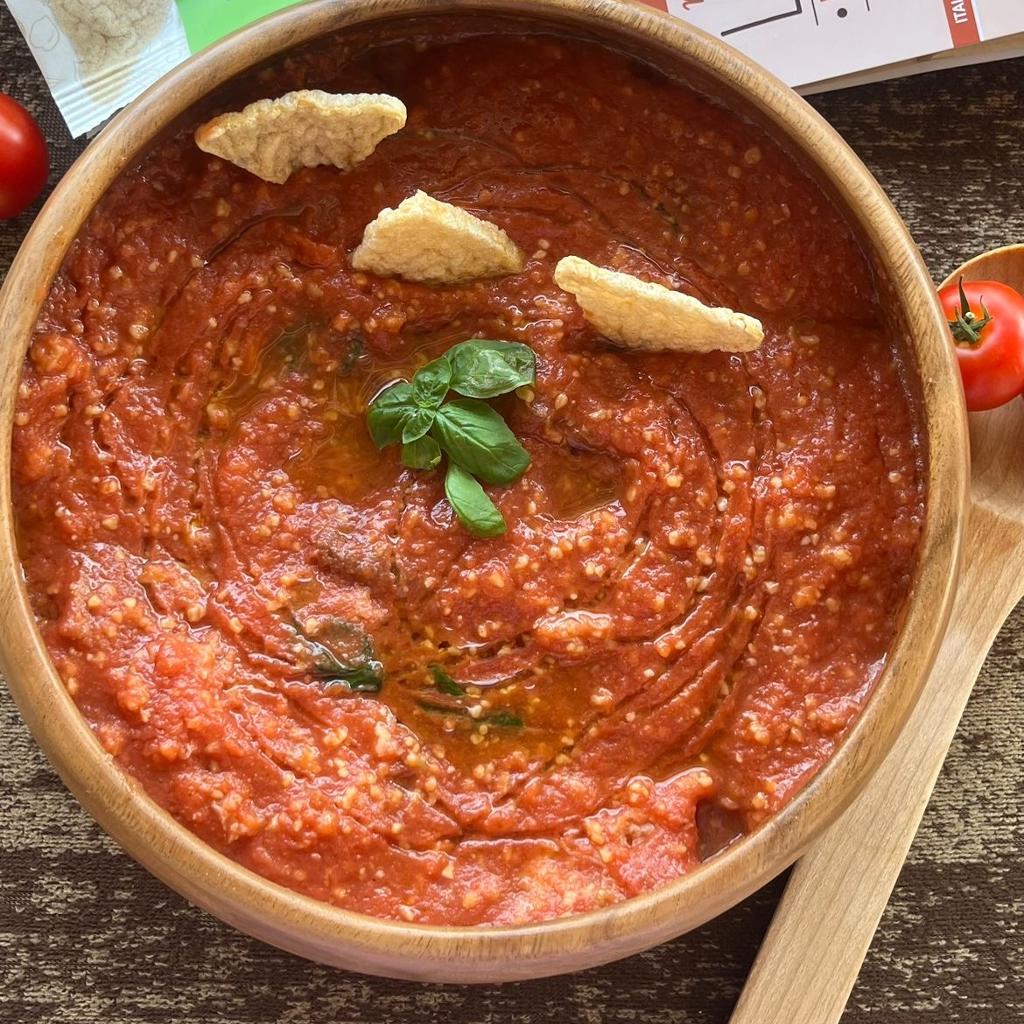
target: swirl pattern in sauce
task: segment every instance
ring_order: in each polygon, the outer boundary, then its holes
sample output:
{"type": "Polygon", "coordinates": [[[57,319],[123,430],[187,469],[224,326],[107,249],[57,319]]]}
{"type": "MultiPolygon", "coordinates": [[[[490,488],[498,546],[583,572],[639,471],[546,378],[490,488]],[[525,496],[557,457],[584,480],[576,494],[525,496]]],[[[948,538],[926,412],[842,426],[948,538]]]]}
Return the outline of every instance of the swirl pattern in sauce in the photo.
{"type": "Polygon", "coordinates": [[[81,234],[51,292],[26,361],[17,414],[14,479],[20,548],[35,608],[55,665],[105,748],[158,801],[208,842],[270,879],[341,906],[410,921],[463,924],[538,921],[611,903],[673,879],[780,808],[830,756],[870,692],[894,637],[913,572],[924,501],[922,447],[902,349],[881,330],[870,272],[847,225],[817,187],[756,127],[628,57],[580,40],[500,29],[487,35],[451,20],[423,24],[423,38],[350,37],[261,73],[221,105],[302,87],[394,93],[410,108],[409,125],[352,172],[309,169],[271,186],[193,148],[190,120],[117,181],[81,234]],[[511,528],[500,540],[474,540],[454,522],[438,475],[402,469],[394,448],[378,453],[365,431],[365,405],[382,386],[473,335],[527,342],[538,355],[537,388],[498,403],[534,461],[521,481],[491,491],[511,528]],[[558,257],[571,253],[761,317],[767,340],[757,353],[689,356],[619,352],[597,337],[550,277],[558,257]],[[441,290],[352,272],[347,259],[368,221],[418,188],[500,224],[530,257],[522,275],[441,290]],[[386,671],[380,694],[339,695],[312,675],[302,636],[325,636],[340,622],[371,637],[386,671]],[[437,693],[436,665],[465,692],[437,693]]]}

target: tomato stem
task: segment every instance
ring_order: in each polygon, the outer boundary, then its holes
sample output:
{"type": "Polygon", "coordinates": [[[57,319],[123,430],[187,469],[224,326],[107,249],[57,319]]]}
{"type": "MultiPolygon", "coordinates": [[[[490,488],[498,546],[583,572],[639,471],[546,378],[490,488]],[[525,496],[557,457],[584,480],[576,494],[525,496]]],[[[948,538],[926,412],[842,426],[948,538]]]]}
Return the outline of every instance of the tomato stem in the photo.
{"type": "Polygon", "coordinates": [[[955,319],[947,322],[956,341],[974,345],[980,341],[982,332],[993,320],[984,304],[983,297],[979,301],[982,315],[980,317],[972,311],[963,286],[963,276],[958,281],[960,304],[955,311],[955,319]]]}

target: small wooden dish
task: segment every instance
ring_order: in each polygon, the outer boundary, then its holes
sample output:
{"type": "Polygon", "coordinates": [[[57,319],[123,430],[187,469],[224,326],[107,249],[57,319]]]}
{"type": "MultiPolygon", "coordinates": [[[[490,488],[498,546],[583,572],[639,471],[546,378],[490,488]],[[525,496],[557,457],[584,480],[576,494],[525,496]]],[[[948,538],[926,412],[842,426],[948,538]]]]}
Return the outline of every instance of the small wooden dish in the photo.
{"type": "Polygon", "coordinates": [[[770,74],[716,40],[652,9],[608,0],[315,0],[265,19],[193,58],[161,80],[106,128],[60,184],[29,232],[0,296],[0,506],[0,666],[36,739],[79,800],[131,855],[187,898],[253,936],[313,959],[370,973],[434,981],[507,981],[571,971],[632,954],[701,924],[746,897],[794,861],[810,841],[846,807],[884,756],[917,697],[941,639],[954,589],[967,484],[967,435],[958,377],[931,281],[910,235],[882,191],[851,150],[809,106],[770,74]],[[331,907],[268,882],[215,852],[153,803],[101,748],[53,669],[29,608],[14,538],[10,488],[10,443],[14,401],[28,339],[52,279],[82,223],[111,182],[170,122],[211,90],[248,67],[328,33],[373,20],[452,11],[497,13],[581,28],[685,69],[703,89],[770,129],[829,190],[856,228],[873,263],[893,331],[903,334],[916,355],[928,452],[928,503],[919,564],[903,627],[872,699],[834,757],[797,797],[766,825],[680,880],[611,908],[537,925],[496,928],[442,928],[379,920],[331,907]]]}

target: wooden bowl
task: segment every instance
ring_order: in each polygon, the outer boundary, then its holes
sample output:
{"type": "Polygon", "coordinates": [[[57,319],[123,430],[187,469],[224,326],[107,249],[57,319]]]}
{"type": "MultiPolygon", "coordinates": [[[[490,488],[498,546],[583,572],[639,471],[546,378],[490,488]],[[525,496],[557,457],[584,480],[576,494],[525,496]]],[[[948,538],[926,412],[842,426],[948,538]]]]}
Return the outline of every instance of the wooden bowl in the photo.
{"type": "Polygon", "coordinates": [[[0,516],[0,664],[28,725],[67,785],[104,828],[135,858],[185,897],[253,936],[312,959],[375,974],[434,981],[504,981],[562,973],[627,956],[696,927],[749,895],[791,863],[808,843],[845,807],[877,766],[914,703],[945,626],[956,575],[967,478],[967,434],[959,381],[931,281],[910,235],[882,191],[850,149],[810,107],[774,77],[718,41],[654,10],[609,0],[319,0],[283,11],[221,42],[170,73],[110,124],[65,177],[34,223],[0,293],[0,516]],[[10,496],[10,443],[14,400],[30,332],[67,248],[104,190],[166,125],[209,91],[252,65],[334,30],[378,19],[455,10],[508,14],[584,28],[657,59],[683,65],[705,89],[770,129],[831,193],[858,232],[875,269],[893,331],[903,333],[917,358],[928,454],[928,500],[918,569],[903,625],[889,661],[865,710],[833,758],[793,801],[763,827],[678,881],[606,909],[535,925],[493,928],[444,928],[374,919],[307,898],[249,872],[203,843],[147,797],[105,753],[66,692],[47,655],[29,607],[15,544],[10,496]]]}

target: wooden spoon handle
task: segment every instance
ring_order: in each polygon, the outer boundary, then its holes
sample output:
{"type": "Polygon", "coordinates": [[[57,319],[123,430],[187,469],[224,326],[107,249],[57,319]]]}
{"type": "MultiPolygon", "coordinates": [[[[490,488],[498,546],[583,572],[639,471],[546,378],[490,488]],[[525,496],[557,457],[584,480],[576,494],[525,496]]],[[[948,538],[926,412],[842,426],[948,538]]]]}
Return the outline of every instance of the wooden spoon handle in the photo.
{"type": "Polygon", "coordinates": [[[920,700],[894,747],[863,793],[797,864],[729,1024],[835,1024],[840,1018],[883,911],[899,875],[972,688],[996,634],[1024,590],[1024,565],[1020,528],[983,509],[974,508],[966,537],[965,561],[948,631],[920,700]]]}

